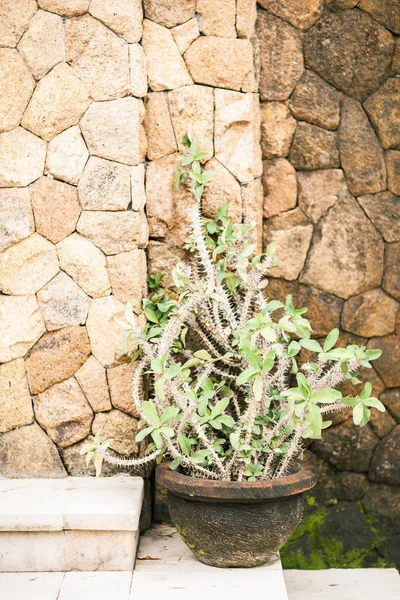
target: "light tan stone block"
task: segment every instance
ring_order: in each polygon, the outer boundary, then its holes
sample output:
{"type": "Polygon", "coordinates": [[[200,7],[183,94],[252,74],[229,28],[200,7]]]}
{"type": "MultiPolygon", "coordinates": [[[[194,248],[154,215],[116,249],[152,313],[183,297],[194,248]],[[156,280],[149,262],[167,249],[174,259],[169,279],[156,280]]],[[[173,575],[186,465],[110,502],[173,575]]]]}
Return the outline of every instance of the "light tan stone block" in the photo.
{"type": "Polygon", "coordinates": [[[177,145],[171,119],[168,103],[167,95],[163,92],[154,92],[147,95],[145,103],[146,109],[144,122],[147,134],[148,147],[147,151],[147,155],[150,160],[156,160],[170,154],[174,153],[177,149],[177,145]]]}
{"type": "Polygon", "coordinates": [[[87,328],[93,354],[98,361],[106,368],[114,366],[119,362],[123,354],[122,346],[124,335],[122,330],[117,321],[124,321],[124,305],[113,296],[109,296],[93,300],[89,309],[89,313],[87,321],[87,328]]]}
{"type": "Polygon", "coordinates": [[[200,35],[197,18],[195,17],[182,24],[175,27],[171,30],[175,41],[181,54],[185,54],[184,53],[195,39],[200,35]]]}
{"type": "Polygon", "coordinates": [[[17,3],[13,0],[2,0],[0,7],[0,47],[15,47],[24,32],[28,26],[29,22],[34,15],[38,8],[35,0],[21,0],[17,3]]]}
{"type": "Polygon", "coordinates": [[[103,102],[93,102],[81,121],[81,129],[91,154],[131,165],[136,165],[143,161],[142,151],[140,144],[140,125],[144,115],[143,105],[141,101],[135,98],[129,97],[103,102]]]}
{"type": "Polygon", "coordinates": [[[87,163],[84,171],[78,185],[79,198],[82,208],[86,210],[105,210],[112,211],[121,210],[126,210],[131,200],[131,167],[123,164],[92,156],[87,163]]]}
{"type": "Polygon", "coordinates": [[[253,62],[253,47],[249,40],[243,39],[224,38],[209,36],[201,36],[191,44],[184,56],[186,64],[195,83],[246,92],[257,92],[253,62]]]}
{"type": "Polygon", "coordinates": [[[201,29],[202,34],[209,36],[215,36],[231,38],[236,38],[236,32],[235,24],[236,20],[236,0],[220,0],[217,5],[213,0],[198,0],[196,8],[196,12],[200,14],[202,18],[201,29]]]}
{"type": "Polygon", "coordinates": [[[132,250],[138,247],[146,247],[148,239],[148,230],[146,218],[144,214],[131,211],[83,211],[77,225],[77,231],[89,239],[106,254],[115,254],[126,251],[132,250]]]}
{"type": "Polygon", "coordinates": [[[217,89],[215,93],[215,156],[242,184],[262,176],[262,166],[260,142],[260,115],[258,95],[254,94],[249,94],[217,89]]]}
{"type": "Polygon", "coordinates": [[[296,128],[297,124],[286,105],[280,102],[267,102],[261,104],[261,142],[263,158],[269,159],[288,156],[290,148],[296,128]]]}
{"type": "Polygon", "coordinates": [[[0,187],[26,186],[43,174],[44,164],[46,152],[46,143],[41,139],[21,127],[17,127],[11,131],[0,134],[0,187]]]}
{"type": "Polygon", "coordinates": [[[45,331],[45,325],[35,296],[10,296],[0,295],[0,327],[2,333],[0,339],[0,362],[7,362],[17,358],[23,357],[26,353],[35,343],[45,331]]]}
{"type": "Polygon", "coordinates": [[[381,234],[385,242],[391,243],[400,241],[400,198],[388,191],[384,191],[377,194],[358,197],[358,201],[369,218],[381,234]]]}
{"type": "Polygon", "coordinates": [[[0,255],[0,288],[5,294],[19,295],[34,294],[56,275],[59,270],[59,266],[56,249],[53,244],[37,233],[34,234],[9,248],[0,255]]]}
{"type": "Polygon", "coordinates": [[[181,86],[190,85],[193,81],[190,75],[183,59],[175,42],[171,31],[160,25],[146,19],[143,23],[143,33],[142,44],[147,58],[148,76],[149,84],[152,91],[159,91],[173,89],[181,86]]]}
{"type": "Polygon", "coordinates": [[[106,413],[100,413],[95,416],[92,428],[93,433],[96,434],[101,428],[103,439],[113,439],[109,447],[124,456],[138,453],[139,449],[138,445],[135,440],[137,432],[137,426],[138,420],[118,410],[115,409],[106,413]]]}
{"type": "Polygon", "coordinates": [[[73,126],[59,134],[49,142],[46,159],[45,172],[53,175],[56,179],[60,179],[74,185],[77,185],[88,158],[89,154],[86,146],[80,132],[79,126],[73,126]]]}
{"type": "Polygon", "coordinates": [[[24,114],[21,124],[26,129],[48,141],[69,127],[78,123],[90,103],[90,99],[86,89],[71,67],[64,63],[59,63],[39,82],[24,114]]]}
{"type": "Polygon", "coordinates": [[[95,298],[105,296],[111,293],[110,283],[106,266],[106,260],[104,254],[88,239],[76,233],[75,233],[65,239],[57,245],[57,251],[59,258],[61,268],[69,274],[88,295],[95,298]]]}
{"type": "Polygon", "coordinates": [[[242,223],[242,200],[240,184],[234,176],[218,161],[213,158],[205,164],[205,170],[214,172],[214,179],[205,187],[202,199],[202,211],[204,216],[212,218],[216,215],[218,209],[222,204],[229,203],[228,216],[235,222],[242,223]]]}
{"type": "Polygon", "coordinates": [[[264,200],[264,218],[269,218],[278,214],[289,210],[295,208],[297,201],[297,189],[296,172],[292,165],[284,158],[280,158],[263,162],[264,169],[263,174],[264,200]]]}
{"type": "Polygon", "coordinates": [[[236,0],[236,26],[237,34],[239,38],[250,38],[253,36],[257,17],[257,0],[236,0]]]}
{"type": "Polygon", "coordinates": [[[182,141],[185,134],[190,130],[192,138],[196,138],[202,151],[208,153],[208,158],[212,157],[214,153],[213,141],[214,127],[214,97],[212,89],[204,86],[192,85],[176,89],[168,93],[169,106],[171,117],[179,152],[185,153],[187,149],[182,141]]]}
{"type": "Polygon", "coordinates": [[[76,188],[65,183],[46,177],[42,177],[31,185],[31,201],[34,213],[37,232],[41,234],[54,243],[58,243],[74,231],[81,211],[76,188]]]}
{"type": "Polygon", "coordinates": [[[19,125],[23,114],[27,106],[35,85],[35,81],[23,60],[16,50],[7,48],[0,48],[0,87],[1,91],[0,100],[0,132],[11,130],[19,125]]]}
{"type": "Polygon", "coordinates": [[[143,12],[141,0],[109,0],[105,2],[102,0],[92,0],[90,4],[89,11],[93,16],[101,21],[116,33],[121,36],[130,43],[135,43],[140,41],[142,33],[142,28],[143,12]]]}
{"type": "Polygon", "coordinates": [[[71,377],[79,369],[89,356],[90,352],[90,345],[88,336],[85,327],[75,326],[46,333],[31,349],[28,354],[26,360],[26,367],[29,385],[32,394],[40,393],[56,383],[63,381],[71,377]]]}
{"type": "Polygon", "coordinates": [[[139,98],[144,97],[147,93],[148,84],[147,79],[147,70],[146,57],[143,49],[140,44],[130,44],[129,47],[130,73],[130,90],[132,95],[139,98]]]}
{"type": "Polygon", "coordinates": [[[65,35],[66,59],[80,79],[95,101],[109,100],[125,96],[130,92],[128,44],[109,29],[88,14],[78,17],[74,17],[67,22],[65,35]]]}
{"type": "Polygon", "coordinates": [[[18,45],[18,50],[31,70],[36,79],[40,79],[57,64],[65,59],[64,36],[64,29],[61,17],[52,13],[39,10],[32,19],[27,30],[21,39],[18,45]]]}
{"type": "Polygon", "coordinates": [[[342,314],[341,325],[344,330],[357,335],[369,338],[376,336],[382,336],[393,333],[399,308],[399,304],[378,288],[353,297],[345,302],[342,314]]]}
{"type": "Polygon", "coordinates": [[[121,253],[107,257],[107,264],[113,293],[115,297],[123,303],[133,302],[133,310],[137,313],[141,313],[142,299],[147,294],[146,274],[146,254],[144,250],[135,249],[130,251],[121,253]]]}
{"type": "Polygon", "coordinates": [[[345,192],[347,188],[344,178],[343,171],[339,169],[328,169],[312,172],[297,172],[297,178],[299,189],[299,206],[308,217],[316,224],[322,216],[326,214],[330,207],[334,205],[339,198],[341,194],[345,192]]]}
{"type": "Polygon", "coordinates": [[[42,314],[48,331],[59,329],[65,327],[85,324],[88,311],[89,301],[88,297],[78,285],[66,273],[62,271],[43,288],[38,292],[37,297],[42,314]]]}
{"type": "Polygon", "coordinates": [[[144,9],[146,18],[159,24],[170,28],[187,21],[193,16],[196,8],[196,0],[174,0],[173,4],[170,0],[144,0],[144,9]]]}
{"type": "Polygon", "coordinates": [[[143,211],[146,203],[145,190],[144,186],[145,172],[145,165],[143,164],[131,167],[131,193],[132,211],[143,211]]]}
{"type": "Polygon", "coordinates": [[[24,361],[22,358],[0,365],[0,433],[4,433],[15,428],[31,424],[33,421],[33,412],[31,398],[26,377],[24,361]]]}
{"type": "Polygon", "coordinates": [[[92,354],[88,359],[75,374],[75,377],[93,410],[93,411],[98,412],[106,411],[112,408],[106,374],[106,370],[104,368],[92,354]]]}
{"type": "Polygon", "coordinates": [[[31,235],[34,231],[35,227],[30,200],[30,193],[29,188],[5,188],[0,190],[0,252],[31,235]]]}
{"type": "Polygon", "coordinates": [[[64,16],[72,16],[79,15],[84,13],[88,10],[89,6],[90,0],[38,0],[38,4],[43,10],[47,10],[64,16]]]}
{"type": "Polygon", "coordinates": [[[118,366],[107,370],[107,376],[112,403],[114,407],[137,418],[140,418],[134,404],[132,394],[132,379],[135,367],[129,363],[125,363],[118,366]]]}
{"type": "MultiPolygon", "coordinates": [[[[64,532],[65,540],[65,571],[78,571],[82,569],[86,572],[113,571],[132,571],[135,563],[138,533],[127,531],[95,531],[69,530],[64,532]]],[[[110,586],[106,583],[100,586],[102,591],[109,590],[108,594],[113,595],[122,588],[120,580],[119,584],[110,586]]],[[[82,589],[82,585],[70,587],[67,582],[66,589],[70,588],[74,595],[74,590],[82,589]]],[[[93,579],[89,584],[89,589],[93,590],[93,579]]],[[[100,592],[96,595],[101,598],[100,592]]]]}

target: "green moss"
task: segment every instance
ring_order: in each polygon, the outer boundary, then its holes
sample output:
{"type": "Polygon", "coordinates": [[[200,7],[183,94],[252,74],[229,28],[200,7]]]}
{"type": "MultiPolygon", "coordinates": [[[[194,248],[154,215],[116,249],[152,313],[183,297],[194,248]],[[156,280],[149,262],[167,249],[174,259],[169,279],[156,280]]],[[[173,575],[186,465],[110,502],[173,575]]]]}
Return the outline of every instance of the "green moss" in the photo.
{"type": "Polygon", "coordinates": [[[309,507],[310,506],[314,506],[315,504],[315,497],[311,496],[306,499],[306,502],[309,507]]]}

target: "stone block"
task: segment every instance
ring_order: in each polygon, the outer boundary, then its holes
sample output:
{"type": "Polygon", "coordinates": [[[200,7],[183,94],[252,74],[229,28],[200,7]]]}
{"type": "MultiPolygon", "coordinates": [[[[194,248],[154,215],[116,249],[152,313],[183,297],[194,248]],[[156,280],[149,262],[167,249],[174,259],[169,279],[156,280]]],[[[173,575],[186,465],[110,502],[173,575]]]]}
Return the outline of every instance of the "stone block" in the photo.
{"type": "Polygon", "coordinates": [[[21,127],[17,127],[11,131],[0,134],[0,187],[15,187],[26,186],[38,178],[43,174],[46,152],[46,143],[41,139],[21,127]]]}
{"type": "Polygon", "coordinates": [[[79,182],[78,187],[79,198],[81,205],[84,210],[95,211],[125,211],[131,200],[131,168],[127,165],[92,156],[87,163],[79,182]]]}
{"type": "Polygon", "coordinates": [[[31,70],[36,79],[40,79],[46,75],[54,66],[65,59],[64,36],[64,29],[61,17],[53,13],[39,10],[30,22],[29,27],[22,37],[18,45],[18,50],[31,70]]]}
{"type": "Polygon", "coordinates": [[[294,167],[298,170],[311,170],[332,168],[336,168],[340,167],[339,153],[337,147],[337,137],[335,133],[305,122],[299,122],[294,137],[293,143],[290,150],[289,156],[289,160],[294,167]]]}
{"type": "Polygon", "coordinates": [[[116,33],[121,36],[130,43],[136,43],[140,41],[142,34],[143,9],[141,0],[110,0],[106,3],[101,0],[92,0],[89,7],[90,14],[101,21],[116,33]]]}
{"type": "Polygon", "coordinates": [[[0,362],[7,362],[24,356],[46,330],[42,315],[35,296],[12,296],[0,295],[0,326],[2,333],[0,340],[0,362]]]}
{"type": "Polygon", "coordinates": [[[264,205],[263,210],[265,219],[269,218],[296,207],[297,201],[297,189],[296,172],[293,166],[284,158],[263,161],[263,173],[264,205]]]}
{"type": "Polygon", "coordinates": [[[31,398],[26,377],[25,367],[23,359],[16,359],[16,360],[0,365],[0,389],[2,390],[0,401],[0,434],[22,426],[29,425],[33,422],[33,414],[31,398]]]}
{"type": "Polygon", "coordinates": [[[290,148],[297,125],[296,121],[291,115],[290,111],[284,103],[276,102],[266,102],[261,104],[261,143],[263,158],[268,159],[282,157],[286,157],[289,153],[290,148]]]}
{"type": "Polygon", "coordinates": [[[290,99],[289,104],[291,110],[296,119],[309,122],[314,125],[331,130],[337,129],[340,118],[340,108],[341,94],[334,88],[312,71],[306,70],[296,87],[290,99]]]}
{"type": "Polygon", "coordinates": [[[147,157],[151,160],[156,160],[173,153],[177,151],[177,145],[168,104],[168,100],[167,95],[163,92],[154,92],[148,94],[145,101],[146,112],[144,121],[147,135],[148,146],[147,151],[147,157]]]}
{"type": "Polygon", "coordinates": [[[346,190],[346,184],[344,178],[343,171],[339,169],[325,169],[312,172],[297,172],[297,178],[299,193],[299,206],[308,217],[315,223],[319,221],[337,201],[346,190]]]}
{"type": "Polygon", "coordinates": [[[106,372],[104,368],[92,354],[75,374],[75,377],[87,400],[95,413],[109,410],[112,408],[106,374],[106,372]]]}
{"type": "Polygon", "coordinates": [[[77,231],[90,240],[107,255],[133,250],[138,247],[146,247],[148,239],[148,231],[146,218],[144,214],[132,211],[94,211],[83,211],[77,225],[77,231]]]}
{"type": "Polygon", "coordinates": [[[19,125],[23,114],[27,106],[35,86],[35,82],[30,72],[23,59],[16,50],[8,48],[0,48],[0,85],[2,92],[0,99],[0,132],[9,131],[13,129],[19,125]]]}
{"type": "Polygon", "coordinates": [[[77,185],[89,156],[87,148],[80,132],[79,126],[74,126],[67,129],[52,139],[49,143],[46,158],[45,172],[49,173],[55,177],[73,185],[77,185]]]}
{"type": "Polygon", "coordinates": [[[0,252],[28,237],[34,232],[35,227],[30,200],[30,193],[29,188],[5,188],[0,191],[0,252]]]}
{"type": "Polygon", "coordinates": [[[73,279],[68,276],[65,272],[61,271],[60,273],[38,292],[37,297],[42,314],[48,331],[56,330],[65,327],[80,325],[85,324],[88,311],[89,299],[85,293],[77,284],[73,279]]]}

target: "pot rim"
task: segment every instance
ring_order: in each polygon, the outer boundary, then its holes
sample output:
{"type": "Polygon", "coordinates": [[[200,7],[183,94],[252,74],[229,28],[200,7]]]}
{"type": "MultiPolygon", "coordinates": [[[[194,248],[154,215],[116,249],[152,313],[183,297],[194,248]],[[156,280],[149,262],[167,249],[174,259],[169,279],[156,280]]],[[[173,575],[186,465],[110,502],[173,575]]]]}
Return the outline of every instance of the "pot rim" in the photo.
{"type": "Polygon", "coordinates": [[[273,480],[247,482],[212,480],[190,477],[170,468],[171,461],[160,463],[156,470],[156,480],[170,492],[181,497],[205,502],[209,501],[216,502],[234,502],[247,503],[265,501],[288,497],[300,494],[314,487],[317,482],[318,476],[315,468],[308,465],[301,466],[299,471],[273,480]]]}

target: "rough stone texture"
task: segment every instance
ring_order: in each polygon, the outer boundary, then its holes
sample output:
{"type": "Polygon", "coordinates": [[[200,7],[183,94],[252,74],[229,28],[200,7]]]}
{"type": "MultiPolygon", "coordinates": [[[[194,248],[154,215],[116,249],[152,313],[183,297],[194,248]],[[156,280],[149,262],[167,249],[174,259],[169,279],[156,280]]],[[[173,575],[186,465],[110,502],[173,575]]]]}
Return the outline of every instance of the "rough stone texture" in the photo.
{"type": "MultiPolygon", "coordinates": [[[[108,100],[127,95],[130,89],[128,44],[97,20],[92,18],[88,13],[79,17],[75,17],[67,21],[65,35],[66,59],[80,79],[95,101],[108,100]]],[[[106,7],[110,8],[108,2],[106,7]]]]}
{"type": "Polygon", "coordinates": [[[93,300],[89,309],[89,313],[87,321],[87,329],[90,340],[93,355],[106,368],[114,366],[118,363],[123,353],[122,346],[124,336],[122,330],[118,324],[117,320],[123,320],[124,306],[119,300],[112,296],[101,298],[93,300]]]}
{"type": "Polygon", "coordinates": [[[269,273],[271,277],[281,277],[288,280],[293,280],[297,278],[303,268],[305,262],[313,231],[313,227],[307,219],[301,209],[295,209],[282,214],[267,220],[264,225],[264,239],[265,245],[274,242],[276,246],[279,259],[279,267],[272,269],[269,273]]]}
{"type": "Polygon", "coordinates": [[[99,211],[83,211],[77,225],[77,231],[89,239],[106,254],[114,254],[135,249],[137,246],[143,247],[147,244],[148,234],[147,225],[145,215],[131,211],[119,211],[115,212],[99,211]]]}
{"type": "Polygon", "coordinates": [[[69,378],[79,369],[89,356],[90,352],[90,345],[87,333],[85,327],[74,326],[76,327],[68,327],[55,331],[46,333],[31,349],[27,355],[26,362],[26,367],[29,385],[32,394],[40,393],[56,383],[63,381],[69,378]]]}
{"type": "Polygon", "coordinates": [[[124,304],[130,301],[133,303],[133,310],[138,313],[141,312],[142,298],[147,293],[146,276],[147,271],[146,260],[146,254],[144,250],[135,249],[130,251],[121,253],[107,257],[107,265],[113,293],[116,298],[124,304]]]}
{"type": "Polygon", "coordinates": [[[204,216],[212,218],[216,215],[219,207],[223,204],[229,203],[228,216],[235,222],[241,223],[243,214],[242,205],[242,198],[240,185],[235,177],[217,160],[214,158],[207,162],[204,168],[208,171],[214,172],[214,179],[205,187],[202,199],[202,211],[204,216]]]}
{"type": "Polygon", "coordinates": [[[261,103],[261,143],[263,158],[270,159],[268,158],[286,157],[289,153],[290,148],[296,128],[296,122],[285,104],[276,102],[261,103]]]}
{"type": "Polygon", "coordinates": [[[79,126],[74,126],[67,129],[51,140],[48,145],[46,160],[45,172],[53,175],[56,179],[60,179],[75,186],[78,183],[88,158],[89,154],[80,132],[79,126]]]}
{"type": "Polygon", "coordinates": [[[393,72],[396,73],[400,73],[400,39],[396,37],[395,41],[395,45],[393,54],[391,67],[393,72]]]}
{"type": "Polygon", "coordinates": [[[397,426],[378,444],[369,471],[369,478],[376,482],[387,483],[393,485],[400,485],[400,463],[399,459],[400,455],[400,426],[397,426]]]}
{"type": "Polygon", "coordinates": [[[55,384],[44,392],[38,394],[34,399],[35,416],[40,425],[44,428],[51,439],[61,447],[67,447],[84,438],[89,434],[91,425],[93,418],[93,413],[83,393],[74,377],[60,383],[55,384]]]}
{"type": "Polygon", "coordinates": [[[383,438],[387,436],[394,428],[396,426],[396,422],[387,410],[383,413],[375,410],[371,412],[371,421],[370,419],[371,426],[374,432],[379,438],[383,438]]]}
{"type": "Polygon", "coordinates": [[[389,336],[373,338],[369,341],[368,346],[370,348],[378,348],[382,350],[382,356],[374,362],[374,366],[387,387],[400,387],[400,338],[395,335],[387,335],[389,336]]]}
{"type": "Polygon", "coordinates": [[[252,228],[246,235],[248,243],[254,245],[253,255],[260,254],[262,251],[263,239],[262,235],[263,229],[263,187],[261,177],[248,183],[241,185],[243,212],[243,224],[252,224],[252,228]]]}
{"type": "Polygon", "coordinates": [[[400,196],[400,151],[388,151],[385,156],[386,160],[386,164],[388,181],[388,187],[391,192],[399,196],[400,196]]]}
{"type": "Polygon", "coordinates": [[[390,192],[381,192],[381,193],[359,197],[358,200],[368,216],[380,232],[386,242],[393,242],[400,241],[400,197],[395,195],[390,192]]]}
{"type": "Polygon", "coordinates": [[[58,243],[74,231],[81,211],[76,188],[65,183],[46,177],[42,177],[31,185],[31,199],[37,232],[44,236],[53,243],[58,243]]]}
{"type": "Polygon", "coordinates": [[[254,34],[255,27],[257,16],[257,4],[252,0],[236,0],[236,26],[237,34],[239,38],[252,38],[254,34]]]}
{"type": "Polygon", "coordinates": [[[43,288],[38,292],[37,297],[42,314],[48,331],[56,330],[65,327],[85,324],[88,311],[89,301],[88,297],[78,285],[67,274],[62,271],[43,288]]]}
{"type": "Polygon", "coordinates": [[[390,414],[396,419],[396,421],[400,423],[400,389],[392,389],[386,391],[380,395],[380,398],[390,414]]]}
{"type": "Polygon", "coordinates": [[[0,340],[0,362],[7,362],[17,358],[23,357],[45,331],[45,325],[35,296],[8,296],[0,295],[0,329],[2,333],[0,340]]]}
{"type": "Polygon", "coordinates": [[[0,48],[0,88],[2,91],[0,98],[0,132],[11,130],[19,125],[23,114],[27,106],[35,85],[35,81],[23,60],[16,50],[5,48],[0,48]]]}
{"type": "Polygon", "coordinates": [[[88,359],[75,374],[75,377],[87,400],[95,412],[100,412],[109,410],[112,408],[107,380],[106,371],[104,368],[92,354],[88,359]]]}
{"type": "Polygon", "coordinates": [[[321,217],[325,215],[328,211],[336,202],[340,196],[346,189],[346,184],[344,178],[343,171],[339,169],[328,169],[312,172],[297,172],[298,191],[299,190],[298,196],[299,206],[308,217],[316,224],[321,217]]]}
{"type": "Polygon", "coordinates": [[[41,79],[51,69],[57,64],[65,59],[63,22],[61,17],[55,14],[39,10],[32,19],[27,30],[21,39],[18,45],[18,50],[31,70],[36,79],[41,79]]]}
{"type": "Polygon", "coordinates": [[[101,21],[126,40],[131,43],[139,42],[142,34],[142,26],[143,12],[141,0],[109,0],[105,2],[102,0],[91,0],[89,11],[92,15],[101,21]]]}
{"type": "Polygon", "coordinates": [[[215,94],[215,135],[214,139],[215,151],[215,157],[242,183],[247,183],[262,175],[262,164],[260,142],[260,114],[258,96],[254,94],[243,94],[231,91],[216,89],[215,94]]]}
{"type": "Polygon", "coordinates": [[[59,258],[61,268],[68,273],[89,296],[96,298],[110,294],[111,290],[108,274],[106,267],[106,260],[104,254],[88,239],[78,234],[74,233],[57,245],[57,251],[59,258]]]}
{"type": "Polygon", "coordinates": [[[145,166],[142,162],[142,164],[132,167],[131,168],[131,196],[132,210],[137,212],[143,211],[146,203],[144,180],[145,176],[145,166]]]}
{"type": "Polygon", "coordinates": [[[192,79],[172,35],[171,31],[160,25],[146,19],[143,23],[143,34],[142,43],[147,59],[149,85],[152,91],[156,91],[167,90],[193,83],[192,79]]]}
{"type": "Polygon", "coordinates": [[[224,38],[209,36],[200,36],[191,45],[184,55],[185,61],[193,80],[197,83],[223,88],[246,92],[257,92],[253,62],[253,48],[251,42],[245,39],[224,38]]]}
{"type": "Polygon", "coordinates": [[[193,16],[196,6],[196,0],[176,0],[172,3],[168,0],[144,0],[144,5],[145,17],[166,27],[170,28],[187,21],[193,16]]]}
{"type": "Polygon", "coordinates": [[[173,154],[155,161],[150,162],[147,168],[146,177],[147,218],[151,237],[162,239],[172,245],[180,246],[187,237],[190,231],[190,220],[189,209],[197,204],[190,197],[190,193],[182,186],[176,191],[173,187],[173,181],[176,166],[180,158],[180,154],[173,154]]]}
{"type": "Polygon", "coordinates": [[[72,16],[79,15],[84,13],[88,10],[89,6],[90,0],[38,0],[38,4],[43,10],[47,10],[59,14],[63,16],[72,16]]]}
{"type": "Polygon", "coordinates": [[[131,97],[102,102],[93,102],[81,121],[81,129],[91,154],[131,165],[136,165],[142,162],[143,150],[140,145],[140,126],[143,116],[143,104],[137,99],[131,97]]]}
{"type": "Polygon", "coordinates": [[[368,425],[358,428],[350,420],[326,430],[322,440],[318,440],[313,443],[313,450],[324,459],[341,471],[353,471],[358,473],[367,472],[376,446],[379,441],[368,425]]]}
{"type": "Polygon", "coordinates": [[[28,188],[16,189],[7,188],[0,190],[0,252],[31,235],[35,229],[32,209],[30,202],[30,193],[28,188]]]}
{"type": "Polygon", "coordinates": [[[88,210],[102,210],[107,211],[126,210],[131,199],[130,189],[131,185],[130,179],[131,171],[129,166],[117,162],[113,162],[93,156],[89,159],[78,185],[79,200],[83,209],[88,210]]]}
{"type": "Polygon", "coordinates": [[[263,10],[259,10],[256,30],[260,46],[261,77],[259,89],[262,100],[286,100],[291,94],[302,74],[304,69],[301,34],[289,24],[263,10]]]}
{"type": "Polygon", "coordinates": [[[394,332],[396,319],[399,309],[399,304],[378,288],[351,298],[345,302],[342,318],[342,325],[343,329],[352,333],[365,337],[381,336],[394,332]]]}
{"type": "Polygon", "coordinates": [[[400,34],[400,6],[396,0],[363,0],[357,5],[360,9],[368,13],[377,21],[394,33],[400,34]]]}
{"type": "Polygon", "coordinates": [[[231,38],[236,38],[236,32],[235,24],[236,18],[236,4],[235,0],[219,0],[218,5],[215,4],[214,0],[198,0],[196,7],[196,12],[199,13],[202,19],[201,24],[201,31],[203,35],[210,36],[217,36],[231,38]]]}
{"type": "Polygon", "coordinates": [[[90,103],[90,99],[86,89],[71,67],[64,63],[60,63],[53,68],[37,85],[21,123],[24,128],[48,141],[69,127],[77,124],[90,103]]]}
{"type": "Polygon", "coordinates": [[[383,287],[388,293],[399,301],[400,301],[400,243],[395,243],[386,247],[385,256],[385,268],[383,282],[383,287]]]}
{"type": "Polygon", "coordinates": [[[293,26],[302,30],[308,29],[321,17],[323,6],[323,0],[260,0],[259,4],[273,14],[292,24],[293,26]]]}
{"type": "Polygon", "coordinates": [[[343,305],[343,301],[335,296],[322,292],[314,288],[300,284],[296,282],[279,279],[270,278],[264,293],[267,298],[275,300],[280,300],[285,299],[288,294],[292,294],[293,298],[293,302],[296,308],[308,306],[307,317],[311,322],[313,329],[313,336],[318,337],[325,336],[334,328],[340,326],[340,318],[343,305]]]}
{"type": "Polygon", "coordinates": [[[0,389],[2,390],[0,398],[0,434],[11,430],[15,428],[31,424],[33,421],[33,415],[32,404],[25,372],[25,366],[22,358],[0,365],[0,389]]]}
{"type": "Polygon", "coordinates": [[[132,379],[135,368],[129,363],[125,363],[107,370],[107,378],[111,397],[111,401],[114,407],[122,411],[138,418],[139,416],[133,402],[132,393],[132,379]]]}
{"type": "Polygon", "coordinates": [[[167,95],[163,92],[154,92],[147,95],[145,102],[145,120],[144,120],[147,136],[148,145],[147,152],[147,157],[151,160],[156,160],[177,151],[177,145],[173,128],[169,109],[167,95]]]}
{"type": "Polygon", "coordinates": [[[373,532],[366,516],[358,504],[349,502],[342,502],[341,504],[329,508],[326,518],[320,527],[320,534],[323,540],[323,546],[330,548],[334,539],[338,543],[344,556],[348,553],[360,553],[373,547],[375,540],[375,534],[373,532]]]}
{"type": "Polygon", "coordinates": [[[335,13],[328,13],[322,17],[317,26],[312,28],[305,36],[305,59],[307,67],[312,69],[333,85],[358,100],[363,101],[383,83],[387,76],[393,49],[393,38],[391,34],[366,14],[358,10],[335,13]]]}
{"type": "Polygon", "coordinates": [[[4,434],[0,439],[0,460],[2,467],[2,476],[8,478],[61,478],[67,476],[56,447],[43,430],[35,422],[34,424],[25,427],[21,427],[4,434]]]}
{"type": "Polygon", "coordinates": [[[400,80],[395,77],[387,80],[383,86],[368,98],[364,104],[365,109],[372,121],[378,134],[380,140],[384,149],[395,148],[400,148],[400,80]]]}
{"type": "Polygon", "coordinates": [[[338,498],[342,500],[353,501],[361,500],[368,488],[368,481],[367,476],[361,473],[354,473],[349,471],[337,472],[337,486],[338,498]]]}
{"type": "Polygon", "coordinates": [[[196,16],[185,23],[177,26],[172,29],[172,33],[176,44],[181,54],[185,54],[184,53],[195,39],[200,35],[198,23],[196,16]]]}
{"type": "Polygon", "coordinates": [[[96,415],[93,422],[92,430],[95,435],[101,429],[104,438],[113,440],[110,446],[111,449],[125,456],[138,453],[139,449],[138,445],[135,441],[138,427],[137,426],[138,420],[118,410],[114,409],[106,413],[100,413],[96,415]]]}
{"type": "Polygon", "coordinates": [[[296,169],[301,170],[308,170],[332,168],[340,167],[339,154],[337,147],[336,134],[316,126],[303,122],[299,122],[295,134],[289,155],[289,160],[296,169]]]}
{"type": "Polygon", "coordinates": [[[16,5],[15,0],[3,0],[0,6],[0,47],[15,47],[24,32],[28,26],[29,22],[37,10],[37,4],[35,0],[20,0],[16,5]]]}
{"type": "Polygon", "coordinates": [[[300,81],[299,81],[289,102],[290,109],[296,119],[306,121],[310,123],[330,130],[334,130],[338,127],[340,118],[340,106],[341,94],[317,75],[310,70],[306,70],[300,81]]]}
{"type": "Polygon", "coordinates": [[[185,250],[180,246],[172,246],[165,243],[150,240],[148,248],[148,271],[150,275],[154,276],[158,273],[162,273],[162,279],[161,281],[163,286],[172,286],[173,284],[171,274],[172,270],[180,260],[184,260],[185,256],[185,250]]]}
{"type": "Polygon", "coordinates": [[[196,85],[192,85],[174,90],[168,93],[169,108],[171,116],[174,131],[178,146],[178,151],[184,154],[187,150],[182,141],[184,136],[190,128],[191,135],[198,140],[199,146],[203,152],[207,152],[210,158],[214,153],[213,141],[214,127],[214,94],[212,89],[207,87],[196,85]]]}
{"type": "Polygon", "coordinates": [[[346,299],[351,296],[379,286],[382,279],[384,249],[382,239],[356,202],[351,196],[345,195],[331,208],[327,215],[323,217],[318,225],[312,246],[301,279],[303,283],[314,285],[324,291],[335,294],[342,298],[346,299]]]}
{"type": "Polygon", "coordinates": [[[26,186],[43,174],[46,151],[46,145],[44,141],[22,128],[21,126],[9,132],[0,133],[0,187],[26,186]]]}
{"type": "Polygon", "coordinates": [[[18,295],[34,294],[57,274],[59,267],[56,250],[53,245],[44,238],[35,232],[34,234],[8,249],[0,254],[0,290],[7,294],[18,295]]]}
{"type": "Polygon", "coordinates": [[[148,86],[147,77],[147,72],[146,57],[143,49],[140,44],[130,44],[129,47],[130,75],[130,90],[132,95],[136,97],[143,97],[146,95],[148,86]]]}
{"type": "Polygon", "coordinates": [[[263,162],[263,179],[262,177],[264,192],[264,218],[270,218],[282,212],[295,208],[297,201],[297,189],[296,172],[292,165],[284,158],[280,158],[263,162]]]}

